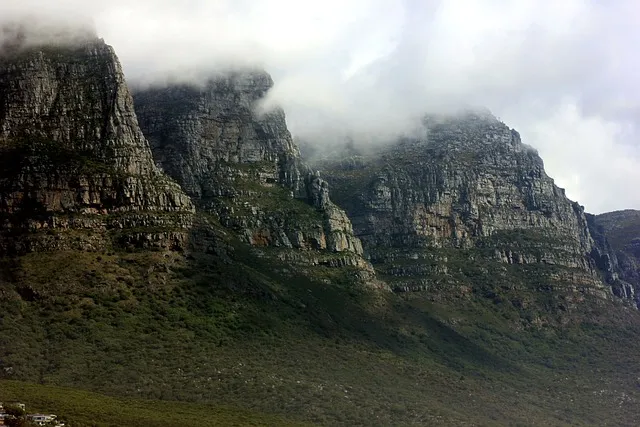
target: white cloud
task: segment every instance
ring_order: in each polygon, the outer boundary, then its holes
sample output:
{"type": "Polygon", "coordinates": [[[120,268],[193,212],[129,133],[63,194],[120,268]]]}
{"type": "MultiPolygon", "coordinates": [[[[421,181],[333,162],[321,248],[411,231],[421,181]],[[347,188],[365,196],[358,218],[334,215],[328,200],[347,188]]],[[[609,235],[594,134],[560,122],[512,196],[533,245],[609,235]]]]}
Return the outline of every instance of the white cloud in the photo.
{"type": "Polygon", "coordinates": [[[548,171],[554,171],[553,176],[558,186],[567,188],[567,196],[578,201],[591,200],[590,209],[596,212],[623,209],[640,205],[640,193],[633,191],[633,183],[640,182],[640,159],[635,147],[618,143],[624,131],[623,127],[618,123],[594,116],[588,117],[582,114],[574,102],[567,100],[550,112],[549,118],[522,124],[522,138],[528,138],[538,149],[548,171]]]}
{"type": "Polygon", "coordinates": [[[640,63],[636,47],[640,42],[640,4],[634,0],[563,0],[328,0],[320,3],[289,0],[109,0],[0,0],[0,19],[9,19],[18,13],[38,11],[57,20],[78,21],[78,16],[91,16],[100,35],[116,48],[130,81],[141,82],[165,78],[169,74],[189,79],[230,64],[258,64],[271,72],[276,82],[270,101],[283,104],[293,133],[314,138],[337,138],[347,130],[366,133],[367,137],[388,135],[411,126],[414,117],[425,112],[467,105],[486,106],[510,125],[520,130],[525,142],[539,149],[548,172],[590,211],[640,207],[640,199],[623,187],[637,179],[640,126],[640,82],[635,75],[640,63]]]}

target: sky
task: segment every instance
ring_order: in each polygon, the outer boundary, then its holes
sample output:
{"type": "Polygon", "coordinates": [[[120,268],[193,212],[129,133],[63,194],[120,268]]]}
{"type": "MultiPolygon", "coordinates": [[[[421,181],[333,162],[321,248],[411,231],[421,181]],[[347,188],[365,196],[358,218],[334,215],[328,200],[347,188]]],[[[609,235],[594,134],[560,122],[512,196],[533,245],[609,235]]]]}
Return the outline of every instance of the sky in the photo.
{"type": "Polygon", "coordinates": [[[34,11],[65,24],[91,22],[97,33],[116,49],[131,85],[159,82],[171,75],[194,79],[204,71],[232,66],[259,66],[270,72],[276,82],[266,103],[281,105],[287,114],[288,126],[295,136],[323,144],[325,139],[338,138],[345,133],[384,138],[409,128],[422,113],[447,111],[462,106],[485,106],[508,125],[520,131],[523,142],[536,148],[544,161],[547,173],[589,212],[597,213],[628,208],[640,209],[640,193],[633,184],[640,183],[640,80],[636,76],[640,63],[640,3],[636,0],[329,0],[321,1],[281,0],[0,0],[0,21],[34,11]]]}

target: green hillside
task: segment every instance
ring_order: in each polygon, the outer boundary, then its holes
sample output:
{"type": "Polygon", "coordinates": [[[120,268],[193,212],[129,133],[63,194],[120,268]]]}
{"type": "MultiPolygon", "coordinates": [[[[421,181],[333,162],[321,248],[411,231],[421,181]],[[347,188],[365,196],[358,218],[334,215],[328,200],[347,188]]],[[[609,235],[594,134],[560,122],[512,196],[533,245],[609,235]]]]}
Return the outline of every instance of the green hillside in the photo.
{"type": "MultiPolygon", "coordinates": [[[[559,277],[568,272],[552,266],[509,266],[480,258],[463,251],[447,253],[451,274],[432,278],[439,285],[430,292],[398,293],[356,285],[348,268],[331,268],[321,263],[304,271],[285,263],[287,249],[256,249],[240,244],[219,228],[215,234],[217,254],[161,252],[53,252],[3,260],[0,311],[0,356],[3,375],[9,379],[70,387],[134,399],[198,402],[235,407],[254,412],[327,425],[487,424],[535,425],[633,425],[638,416],[638,380],[633,373],[640,359],[637,311],[584,294],[582,303],[572,307],[559,277]]],[[[50,410],[64,413],[75,398],[63,393],[50,410]]],[[[153,409],[140,412],[140,419],[154,426],[153,409]]],[[[206,407],[190,406],[197,414],[206,407]]],[[[184,425],[208,425],[194,421],[184,425]]]]}
{"type": "Polygon", "coordinates": [[[89,426],[96,427],[127,426],[132,425],[146,427],[173,425],[224,426],[302,426],[306,424],[295,422],[291,422],[279,417],[262,415],[254,412],[228,407],[166,401],[116,398],[75,389],[3,380],[0,384],[0,401],[17,401],[25,404],[28,412],[55,413],[58,419],[73,427],[89,426]]]}

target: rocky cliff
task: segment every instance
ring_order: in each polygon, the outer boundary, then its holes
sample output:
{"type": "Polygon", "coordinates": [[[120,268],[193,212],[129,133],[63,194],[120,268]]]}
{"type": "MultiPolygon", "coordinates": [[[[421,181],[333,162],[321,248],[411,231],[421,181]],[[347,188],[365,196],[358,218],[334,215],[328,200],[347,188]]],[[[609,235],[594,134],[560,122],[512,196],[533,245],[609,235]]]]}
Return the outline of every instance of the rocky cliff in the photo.
{"type": "Polygon", "coordinates": [[[590,227],[591,232],[599,246],[602,253],[606,253],[615,280],[613,286],[614,294],[622,298],[634,299],[640,307],[640,212],[635,210],[624,210],[597,215],[589,215],[590,227]]]}
{"type": "MultiPolygon", "coordinates": [[[[229,425],[225,407],[241,406],[244,421],[258,425],[284,423],[251,417],[252,411],[275,412],[320,425],[458,425],[531,424],[637,425],[640,392],[634,370],[640,362],[640,313],[610,295],[629,296],[622,252],[635,255],[634,228],[617,218],[587,216],[552,183],[536,153],[522,144],[517,133],[487,114],[427,118],[422,136],[395,141],[373,150],[354,144],[347,151],[318,161],[319,174],[304,167],[280,111],[258,115],[253,106],[272,84],[267,74],[256,72],[220,76],[199,87],[175,86],[145,90],[136,96],[144,137],[114,52],[101,41],[74,37],[62,44],[43,46],[13,41],[0,56],[0,400],[24,399],[8,395],[6,388],[52,396],[62,394],[77,402],[76,391],[50,389],[48,384],[100,391],[133,403],[122,416],[152,422],[139,410],[141,398],[201,402],[204,419],[229,425]],[[378,277],[400,293],[382,292],[365,285],[378,284],[378,277]],[[216,405],[223,405],[222,418],[206,418],[216,405]],[[361,255],[369,256],[377,271],[361,255]]],[[[101,416],[110,421],[111,405],[121,410],[121,400],[109,400],[101,416]]],[[[93,411],[86,423],[103,422],[93,411]]]]}
{"type": "MultiPolygon", "coordinates": [[[[179,85],[141,90],[134,94],[136,107],[142,129],[151,143],[155,159],[167,173],[177,180],[201,209],[214,215],[225,226],[235,229],[243,240],[254,246],[269,246],[286,248],[324,250],[355,255],[357,260],[362,252],[361,242],[353,236],[351,223],[344,212],[331,202],[326,182],[301,162],[298,148],[294,143],[287,128],[284,113],[280,108],[262,113],[257,111],[257,103],[273,85],[271,77],[263,71],[239,71],[211,78],[204,86],[179,85]]],[[[356,262],[353,257],[347,255],[348,262],[356,262]]]]}
{"type": "Polygon", "coordinates": [[[606,298],[612,285],[616,295],[631,298],[631,290],[619,281],[618,259],[598,236],[595,241],[582,207],[568,199],[546,174],[540,157],[520,141],[520,135],[486,112],[468,112],[455,116],[430,116],[425,118],[422,136],[407,138],[372,150],[316,160],[322,176],[305,165],[289,132],[282,109],[260,112],[257,105],[274,83],[265,71],[239,71],[213,77],[203,85],[172,85],[136,91],[134,104],[114,51],[100,40],[89,38],[69,44],[50,46],[20,45],[19,41],[4,48],[0,61],[0,142],[3,166],[0,188],[3,253],[65,248],[98,249],[114,243],[132,246],[186,247],[195,204],[207,219],[219,224],[253,247],[278,248],[277,260],[305,265],[351,266],[373,278],[370,265],[362,259],[363,252],[378,268],[378,272],[397,289],[426,289],[435,276],[450,277],[452,257],[482,257],[510,265],[546,265],[564,268],[553,276],[606,298]]]}
{"type": "Polygon", "coordinates": [[[337,203],[345,208],[353,222],[356,235],[362,239],[366,253],[382,273],[390,274],[400,289],[426,287],[428,274],[447,271],[446,250],[457,248],[461,254],[466,250],[482,250],[484,255],[506,264],[525,265],[532,264],[553,265],[579,273],[575,279],[603,297],[609,293],[592,252],[596,249],[582,206],[569,200],[545,172],[543,162],[534,150],[523,144],[518,134],[487,112],[470,111],[454,116],[430,116],[425,118],[420,136],[400,140],[375,149],[351,144],[351,155],[346,156],[341,152],[315,160],[315,166],[326,171],[337,203]],[[440,255],[435,254],[436,249],[443,249],[440,255]]]}
{"type": "Polygon", "coordinates": [[[128,245],[178,246],[183,244],[193,205],[178,185],[158,170],[154,164],[149,145],[139,128],[130,94],[119,62],[112,48],[96,38],[88,38],[69,44],[40,46],[31,44],[21,46],[19,38],[3,49],[0,58],[0,211],[2,218],[0,252],[7,253],[75,247],[95,249],[109,245],[113,237],[117,242],[128,245]]]}

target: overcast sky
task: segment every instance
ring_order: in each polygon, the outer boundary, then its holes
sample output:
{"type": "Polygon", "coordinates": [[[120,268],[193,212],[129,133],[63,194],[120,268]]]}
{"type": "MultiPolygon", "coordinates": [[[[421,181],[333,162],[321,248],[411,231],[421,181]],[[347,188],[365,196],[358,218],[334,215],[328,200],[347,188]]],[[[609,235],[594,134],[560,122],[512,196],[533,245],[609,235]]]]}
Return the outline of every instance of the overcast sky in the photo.
{"type": "Polygon", "coordinates": [[[640,60],[640,3],[636,0],[323,0],[0,0],[0,16],[6,18],[25,11],[39,11],[63,20],[91,17],[100,36],[115,47],[130,82],[152,82],[171,73],[183,75],[232,63],[265,67],[277,81],[270,100],[284,106],[292,134],[309,138],[341,128],[381,135],[401,130],[418,114],[464,105],[486,106],[508,125],[520,131],[524,142],[538,149],[549,174],[576,200],[595,213],[626,208],[640,209],[640,193],[635,186],[640,180],[640,80],[637,76],[640,60]]]}

